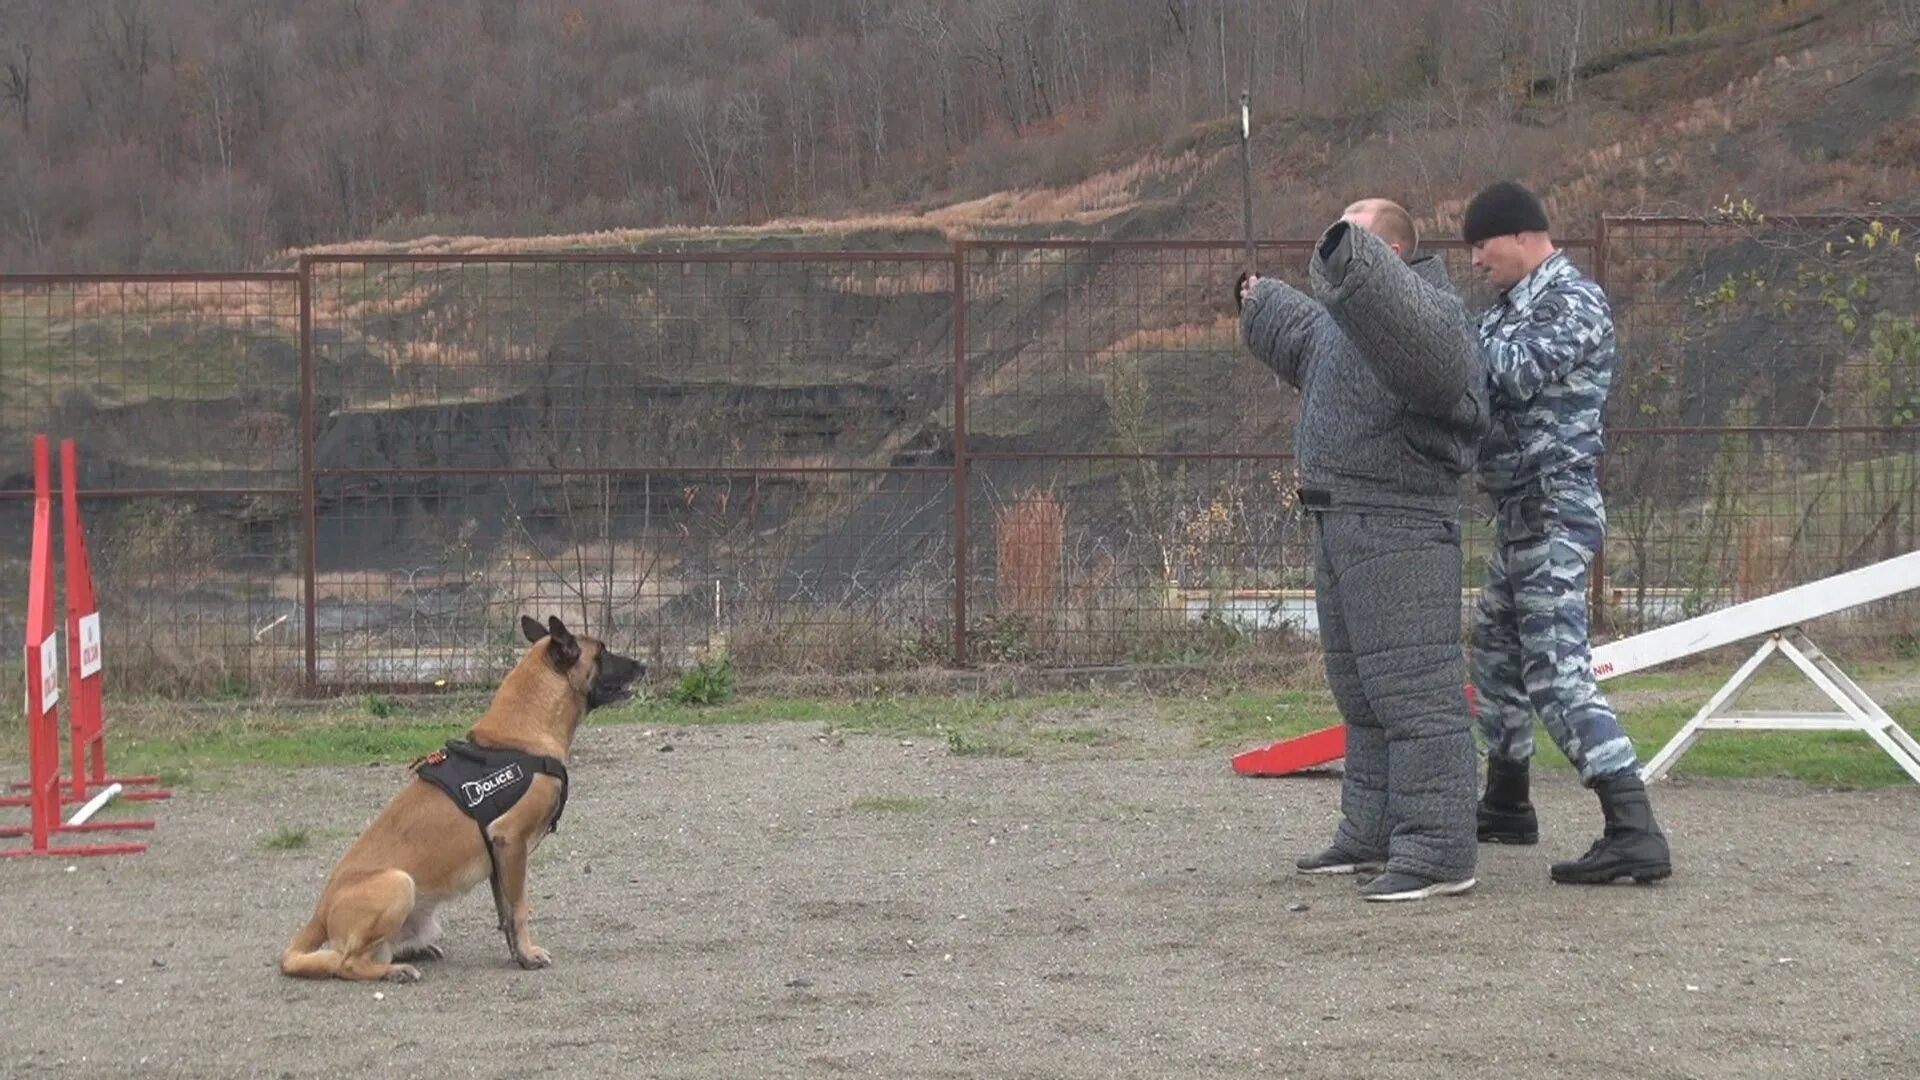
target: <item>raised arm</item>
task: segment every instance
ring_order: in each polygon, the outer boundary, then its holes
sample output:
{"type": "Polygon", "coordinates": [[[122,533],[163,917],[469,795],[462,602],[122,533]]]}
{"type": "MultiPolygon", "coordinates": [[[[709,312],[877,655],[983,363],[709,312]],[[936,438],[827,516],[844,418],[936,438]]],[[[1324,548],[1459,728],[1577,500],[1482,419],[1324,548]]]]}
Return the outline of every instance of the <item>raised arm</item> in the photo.
{"type": "Polygon", "coordinates": [[[1243,341],[1251,353],[1297,389],[1303,386],[1316,352],[1315,340],[1328,313],[1321,304],[1283,282],[1270,278],[1258,278],[1242,304],[1240,322],[1243,341]]]}
{"type": "Polygon", "coordinates": [[[1310,268],[1314,292],[1347,337],[1357,345],[1382,382],[1420,413],[1443,418],[1457,415],[1485,372],[1475,335],[1461,302],[1453,293],[1422,280],[1380,237],[1343,220],[1328,229],[1317,248],[1310,268]]]}

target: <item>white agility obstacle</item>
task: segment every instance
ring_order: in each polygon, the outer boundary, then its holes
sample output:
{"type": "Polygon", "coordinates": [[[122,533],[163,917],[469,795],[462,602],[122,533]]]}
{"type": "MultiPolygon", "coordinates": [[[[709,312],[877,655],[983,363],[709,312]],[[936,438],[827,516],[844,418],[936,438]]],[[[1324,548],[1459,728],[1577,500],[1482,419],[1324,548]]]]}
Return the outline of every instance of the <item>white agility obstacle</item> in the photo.
{"type": "Polygon", "coordinates": [[[1707,730],[1853,730],[1871,737],[1914,780],[1920,783],[1920,745],[1801,630],[1806,622],[1920,588],[1920,551],[1907,554],[1594,648],[1592,670],[1597,681],[1617,677],[1762,635],[1768,639],[1641,770],[1643,781],[1659,778],[1707,730]],[[1838,708],[1836,713],[1734,713],[1729,710],[1768,660],[1785,656],[1838,708]]]}
{"type": "MultiPolygon", "coordinates": [[[[1804,623],[1920,588],[1920,552],[1915,552],[1593,648],[1592,671],[1596,681],[1604,681],[1763,635],[1767,638],[1760,648],[1708,702],[1641,770],[1643,781],[1659,778],[1707,730],[1838,730],[1863,732],[1886,751],[1912,779],[1920,783],[1920,745],[1809,639],[1802,629],[1804,623]],[[1732,713],[1730,708],[1768,660],[1778,655],[1791,661],[1840,711],[1825,713],[1732,713]]],[[[1329,763],[1344,756],[1344,726],[1335,725],[1233,755],[1235,772],[1252,776],[1286,775],[1329,763]]]]}

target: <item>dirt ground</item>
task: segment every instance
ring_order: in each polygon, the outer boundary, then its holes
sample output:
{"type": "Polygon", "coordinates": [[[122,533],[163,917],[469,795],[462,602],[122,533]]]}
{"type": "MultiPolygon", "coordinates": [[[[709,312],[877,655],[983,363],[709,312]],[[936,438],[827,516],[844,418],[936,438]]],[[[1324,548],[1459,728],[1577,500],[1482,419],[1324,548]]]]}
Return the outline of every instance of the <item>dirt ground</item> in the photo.
{"type": "Polygon", "coordinates": [[[1467,897],[1403,906],[1363,905],[1350,881],[1292,874],[1291,855],[1326,838],[1338,793],[1334,778],[1246,779],[1219,755],[1170,746],[1076,747],[1039,759],[957,756],[929,738],[824,737],[816,724],[671,730],[605,726],[582,733],[565,821],[534,859],[534,937],[555,955],[551,970],[524,972],[510,964],[484,888],[441,910],[449,953],[412,986],[293,981],[276,973],[277,952],[307,914],[329,864],[401,779],[401,766],[236,772],[157,806],[151,852],[120,859],[12,860],[0,865],[0,1075],[303,1077],[309,1076],[1016,1077],[1221,1076],[1898,1077],[1920,1069],[1920,892],[1913,827],[1920,791],[1822,792],[1789,783],[1667,780],[1656,795],[1676,848],[1677,877],[1662,886],[1577,890],[1548,884],[1547,861],[1582,851],[1598,824],[1590,799],[1563,770],[1537,784],[1545,834],[1540,848],[1483,848],[1480,889],[1467,897]],[[270,851],[262,841],[283,827],[311,830],[306,848],[270,851]]]}

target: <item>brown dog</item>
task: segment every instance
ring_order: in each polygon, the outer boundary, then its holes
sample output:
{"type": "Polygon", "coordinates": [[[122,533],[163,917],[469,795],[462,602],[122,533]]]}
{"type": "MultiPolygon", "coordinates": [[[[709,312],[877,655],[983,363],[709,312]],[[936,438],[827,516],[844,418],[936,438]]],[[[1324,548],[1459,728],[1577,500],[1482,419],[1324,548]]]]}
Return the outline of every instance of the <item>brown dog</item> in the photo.
{"type": "Polygon", "coordinates": [[[492,876],[496,910],[513,959],[524,968],[546,967],[552,960],[529,936],[526,879],[529,856],[556,823],[566,801],[565,760],[578,725],[589,710],[631,697],[630,685],[645,672],[640,662],[611,653],[598,640],[572,635],[557,617],[542,625],[523,616],[521,626],[532,646],[507,677],[467,737],[414,763],[420,774],[394,797],[348,849],[330,873],[310,920],[294,935],[281,956],[280,971],[291,976],[412,982],[420,972],[405,961],[442,958],[435,909],[492,876]]]}

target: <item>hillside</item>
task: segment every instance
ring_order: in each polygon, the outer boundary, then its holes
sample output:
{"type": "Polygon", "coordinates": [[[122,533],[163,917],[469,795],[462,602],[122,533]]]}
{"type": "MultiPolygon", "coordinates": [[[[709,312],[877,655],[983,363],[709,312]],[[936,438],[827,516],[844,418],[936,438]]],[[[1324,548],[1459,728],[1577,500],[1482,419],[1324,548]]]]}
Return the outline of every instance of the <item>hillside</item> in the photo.
{"type": "Polygon", "coordinates": [[[1263,228],[1292,233],[1324,217],[1327,192],[1362,186],[1395,192],[1445,219],[1450,201],[1496,173],[1524,172],[1559,190],[1568,215],[1643,205],[1701,206],[1742,188],[1770,207],[1856,202],[1902,190],[1915,132],[1899,79],[1852,82],[1873,61],[1911,50],[1920,22],[1914,0],[1298,0],[1282,3],[1102,0],[665,0],[638,6],[610,0],[497,0],[461,5],[165,0],[98,0],[68,5],[0,2],[0,116],[11,150],[0,163],[0,268],[108,271],[251,268],[292,247],[435,235],[523,236],[814,221],[959,207],[1039,233],[1104,226],[1155,236],[1238,232],[1238,195],[1205,183],[1168,215],[1115,215],[1130,196],[1155,197],[1154,163],[1207,177],[1178,151],[1213,147],[1243,83],[1255,93],[1263,228]],[[1079,200],[1011,199],[1004,192],[1070,189],[1092,181],[1079,200]],[[1776,99],[1792,91],[1806,100],[1774,125],[1776,99]]]}
{"type": "MultiPolygon", "coordinates": [[[[947,262],[892,259],[964,239],[1237,237],[1241,191],[1235,126],[1208,120],[1072,180],[829,217],[779,216],[758,226],[665,225],[519,237],[460,232],[285,247],[261,263],[286,268],[301,252],[331,258],[315,276],[319,628],[328,641],[449,649],[488,640],[502,597],[561,597],[584,574],[620,620],[701,642],[725,577],[730,624],[751,606],[779,620],[801,599],[864,625],[889,649],[907,625],[940,637],[951,494],[942,475],[809,472],[943,464],[951,458],[951,287],[947,262]],[[425,256],[582,252],[809,251],[869,251],[871,261],[526,263],[417,261],[425,256]],[[612,465],[715,470],[690,474],[562,479],[543,472],[612,465]],[[760,480],[718,471],[745,466],[788,470],[760,480]]],[[[1308,236],[1353,196],[1379,192],[1407,201],[1430,232],[1451,236],[1463,198],[1493,176],[1521,174],[1543,190],[1565,233],[1586,234],[1600,211],[1699,211],[1747,197],[1769,212],[1914,203],[1920,64],[1898,4],[1765,5],[1767,15],[1578,60],[1570,103],[1563,80],[1528,75],[1533,98],[1427,93],[1345,112],[1256,113],[1256,219],[1262,236],[1308,236]]],[[[968,261],[968,434],[974,454],[1285,450],[1291,401],[1235,347],[1227,295],[1237,251],[1036,251],[988,245],[968,261]]],[[[127,488],[286,487],[298,481],[296,311],[284,286],[180,287],[83,287],[52,314],[30,291],[4,298],[6,380],[0,380],[0,451],[20,463],[31,430],[88,431],[87,484],[127,488]]],[[[980,462],[974,470],[971,548],[978,575],[992,570],[995,514],[1032,486],[1057,493],[1085,546],[1068,556],[1090,613],[1109,618],[1139,606],[1115,568],[1181,582],[1288,583],[1284,497],[1288,479],[1259,461],[1163,467],[1055,458],[980,462]],[[1232,526],[1209,524],[1224,499],[1232,526]]],[[[153,584],[146,600],[257,628],[296,614],[301,513],[297,498],[210,496],[169,509],[130,501],[104,524],[103,563],[153,584]]],[[[1792,363],[1795,345],[1733,314],[1765,315],[1761,297],[1686,331],[1663,382],[1627,381],[1619,406],[1697,422],[1804,422],[1806,397],[1837,377],[1792,363]]],[[[1693,310],[1720,279],[1760,272],[1789,283],[1812,263],[1734,238],[1621,270],[1647,309],[1693,310]]],[[[1703,505],[1706,491],[1642,470],[1627,478],[1655,509],[1703,505]]],[[[1703,474],[1722,447],[1693,439],[1658,459],[1677,476],[1703,474]]],[[[1698,570],[1644,565],[1640,579],[1670,583],[1698,570]]],[[[1643,514],[1640,537],[1672,527],[1643,514]]],[[[1910,473],[1867,480],[1911,487],[1910,473]]]]}

